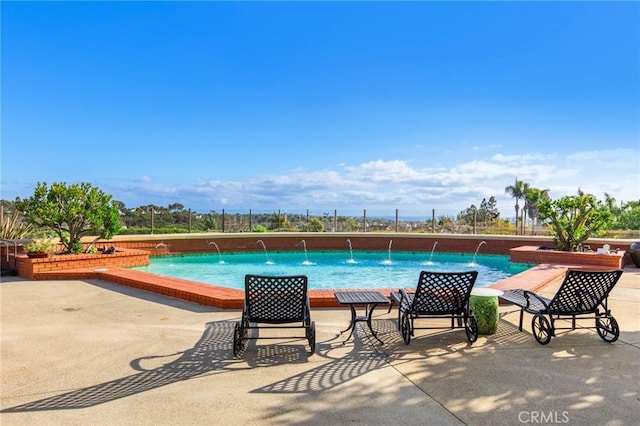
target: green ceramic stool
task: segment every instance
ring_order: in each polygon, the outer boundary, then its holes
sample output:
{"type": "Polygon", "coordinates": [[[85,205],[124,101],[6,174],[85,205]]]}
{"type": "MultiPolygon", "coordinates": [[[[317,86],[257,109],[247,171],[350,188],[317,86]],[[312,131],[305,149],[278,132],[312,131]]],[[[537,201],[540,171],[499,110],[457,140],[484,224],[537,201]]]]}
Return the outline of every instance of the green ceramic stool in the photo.
{"type": "Polygon", "coordinates": [[[471,309],[477,320],[479,334],[486,335],[496,334],[499,318],[498,301],[498,297],[502,295],[502,291],[496,289],[479,287],[481,288],[474,288],[471,293],[470,302],[471,309]]]}

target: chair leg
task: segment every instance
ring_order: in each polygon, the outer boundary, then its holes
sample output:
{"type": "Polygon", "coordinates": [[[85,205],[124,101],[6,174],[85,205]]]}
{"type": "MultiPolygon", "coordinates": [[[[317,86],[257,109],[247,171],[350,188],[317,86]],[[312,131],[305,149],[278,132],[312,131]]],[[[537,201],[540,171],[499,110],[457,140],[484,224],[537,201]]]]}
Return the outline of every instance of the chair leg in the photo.
{"type": "Polygon", "coordinates": [[[519,322],[519,331],[522,332],[523,328],[523,323],[524,309],[521,309],[520,313],[519,322]]]}

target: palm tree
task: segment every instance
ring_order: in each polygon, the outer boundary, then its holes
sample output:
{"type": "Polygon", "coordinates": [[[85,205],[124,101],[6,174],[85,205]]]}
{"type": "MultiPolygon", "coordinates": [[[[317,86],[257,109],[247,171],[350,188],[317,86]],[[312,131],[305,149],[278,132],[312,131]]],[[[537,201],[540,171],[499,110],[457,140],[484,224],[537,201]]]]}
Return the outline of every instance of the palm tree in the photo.
{"type": "Polygon", "coordinates": [[[522,222],[520,226],[521,228],[521,235],[525,235],[527,213],[530,207],[529,199],[527,195],[528,195],[532,188],[528,183],[524,182],[522,188],[524,203],[522,210],[522,222]]]}
{"type": "Polygon", "coordinates": [[[538,207],[542,200],[549,198],[549,189],[541,189],[532,187],[528,187],[525,196],[525,203],[526,209],[532,221],[531,234],[533,235],[535,226],[537,222],[537,219],[539,214],[538,207]]]}
{"type": "Polygon", "coordinates": [[[605,192],[605,205],[608,210],[616,217],[620,215],[621,211],[621,208],[616,205],[616,199],[605,192]]]}
{"type": "Polygon", "coordinates": [[[515,225],[516,231],[516,236],[518,233],[518,218],[520,210],[519,201],[520,199],[524,198],[525,194],[524,189],[524,181],[519,181],[516,177],[515,185],[510,185],[505,188],[505,193],[506,193],[516,199],[515,209],[516,217],[516,221],[515,225]]]}

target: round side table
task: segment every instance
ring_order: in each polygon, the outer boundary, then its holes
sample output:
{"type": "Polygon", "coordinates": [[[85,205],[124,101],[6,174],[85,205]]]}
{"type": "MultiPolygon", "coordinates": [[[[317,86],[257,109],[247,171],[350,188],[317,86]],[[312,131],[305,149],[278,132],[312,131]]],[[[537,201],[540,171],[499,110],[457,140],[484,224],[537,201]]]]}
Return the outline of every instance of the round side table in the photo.
{"type": "Polygon", "coordinates": [[[499,316],[498,303],[498,297],[503,295],[503,291],[491,288],[481,287],[472,289],[470,300],[470,304],[472,311],[475,316],[477,321],[479,334],[486,335],[496,334],[499,316]]]}

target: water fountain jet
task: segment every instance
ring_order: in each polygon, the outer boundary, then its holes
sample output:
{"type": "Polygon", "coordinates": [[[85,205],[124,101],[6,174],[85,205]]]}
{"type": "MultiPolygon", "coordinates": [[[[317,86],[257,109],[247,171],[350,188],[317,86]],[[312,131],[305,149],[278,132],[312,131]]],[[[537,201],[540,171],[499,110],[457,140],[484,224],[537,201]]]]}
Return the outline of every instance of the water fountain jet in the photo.
{"type": "Polygon", "coordinates": [[[309,265],[313,263],[308,261],[308,254],[307,250],[306,241],[305,240],[301,240],[300,245],[303,247],[305,256],[305,261],[302,263],[305,265],[309,265]]]}
{"type": "Polygon", "coordinates": [[[267,250],[266,245],[263,240],[259,240],[255,243],[258,245],[261,245],[263,249],[265,255],[266,263],[269,264],[274,264],[269,259],[267,250]]]}
{"type": "Polygon", "coordinates": [[[346,242],[349,248],[350,255],[350,259],[346,261],[348,262],[346,263],[358,263],[354,260],[353,255],[353,251],[352,244],[350,239],[347,239],[346,242]]]}
{"type": "Polygon", "coordinates": [[[383,264],[387,264],[388,265],[392,264],[391,256],[391,252],[393,240],[391,240],[389,241],[388,250],[388,259],[384,261],[383,260],[383,264]]]}
{"type": "Polygon", "coordinates": [[[210,241],[212,242],[208,242],[207,245],[213,245],[216,249],[218,254],[219,260],[218,264],[223,264],[225,263],[223,259],[222,261],[222,258],[220,250],[216,242],[210,241]]]}
{"type": "Polygon", "coordinates": [[[431,265],[433,264],[432,259],[436,246],[437,248],[438,242],[437,240],[433,245],[429,259],[427,263],[427,264],[431,265]]]}
{"type": "Polygon", "coordinates": [[[484,240],[480,242],[476,248],[471,264],[471,265],[475,265],[476,263],[476,257],[481,246],[488,244],[484,240]]]}

